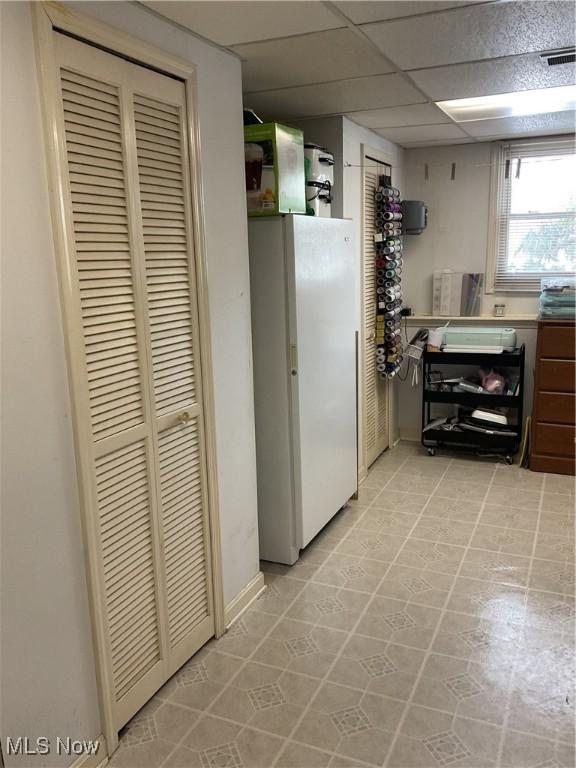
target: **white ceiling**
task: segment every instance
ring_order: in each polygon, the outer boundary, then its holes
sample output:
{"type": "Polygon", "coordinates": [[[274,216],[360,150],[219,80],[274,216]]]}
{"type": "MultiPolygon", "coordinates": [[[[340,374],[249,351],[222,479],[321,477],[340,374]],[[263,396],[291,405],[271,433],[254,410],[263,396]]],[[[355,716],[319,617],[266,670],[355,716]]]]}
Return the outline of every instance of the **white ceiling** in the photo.
{"type": "Polygon", "coordinates": [[[569,0],[379,0],[342,2],[259,0],[255,2],[216,0],[200,2],[155,1],[144,5],[219,45],[224,46],[243,59],[244,102],[264,119],[289,120],[341,114],[405,147],[473,141],[574,131],[574,113],[568,112],[456,124],[433,104],[437,101],[575,84],[575,65],[547,66],[538,54],[575,45],[575,5],[569,0]]]}

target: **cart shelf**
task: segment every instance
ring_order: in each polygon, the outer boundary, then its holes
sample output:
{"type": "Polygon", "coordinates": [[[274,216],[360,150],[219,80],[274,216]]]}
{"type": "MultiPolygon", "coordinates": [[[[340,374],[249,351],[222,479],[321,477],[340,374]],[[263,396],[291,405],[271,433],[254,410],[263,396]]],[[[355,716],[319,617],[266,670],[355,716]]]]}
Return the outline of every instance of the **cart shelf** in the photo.
{"type": "Polygon", "coordinates": [[[520,367],[524,361],[524,345],[510,352],[497,353],[455,352],[434,352],[424,351],[423,356],[424,363],[432,364],[439,364],[484,365],[490,365],[498,367],[520,367]]]}
{"type": "Polygon", "coordinates": [[[503,395],[483,393],[451,392],[424,389],[424,397],[426,402],[448,403],[482,407],[499,407],[520,408],[521,397],[521,393],[513,395],[503,395]]]}
{"type": "Polygon", "coordinates": [[[424,352],[422,357],[424,370],[422,400],[422,429],[421,442],[432,456],[437,447],[459,447],[504,454],[508,463],[512,463],[512,455],[518,451],[522,436],[525,353],[525,348],[523,344],[512,352],[496,353],[476,353],[424,352]],[[443,365],[455,365],[497,368],[518,367],[518,386],[517,393],[513,395],[502,395],[483,393],[438,391],[426,387],[431,369],[443,365]],[[517,428],[509,434],[491,434],[461,429],[444,430],[436,428],[425,430],[426,425],[433,421],[431,405],[435,403],[462,405],[472,407],[504,407],[514,410],[516,414],[517,428]]]}

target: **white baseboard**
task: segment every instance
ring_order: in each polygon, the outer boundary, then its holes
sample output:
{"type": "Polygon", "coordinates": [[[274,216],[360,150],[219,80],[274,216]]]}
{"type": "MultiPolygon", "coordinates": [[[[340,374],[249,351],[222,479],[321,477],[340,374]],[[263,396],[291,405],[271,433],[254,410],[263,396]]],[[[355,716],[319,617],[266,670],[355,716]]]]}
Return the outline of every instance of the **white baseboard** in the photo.
{"type": "Polygon", "coordinates": [[[261,593],[265,588],[264,577],[263,573],[259,571],[256,575],[236,596],[231,602],[226,605],[224,615],[226,629],[230,626],[251,604],[261,593]]]}
{"type": "Polygon", "coordinates": [[[99,746],[98,752],[95,754],[83,754],[78,756],[70,766],[70,768],[103,768],[108,762],[108,756],[107,745],[105,737],[101,734],[97,739],[99,746]]]}
{"type": "Polygon", "coordinates": [[[420,430],[408,429],[401,429],[400,432],[399,440],[403,440],[415,442],[420,442],[421,438],[421,434],[420,430]]]}

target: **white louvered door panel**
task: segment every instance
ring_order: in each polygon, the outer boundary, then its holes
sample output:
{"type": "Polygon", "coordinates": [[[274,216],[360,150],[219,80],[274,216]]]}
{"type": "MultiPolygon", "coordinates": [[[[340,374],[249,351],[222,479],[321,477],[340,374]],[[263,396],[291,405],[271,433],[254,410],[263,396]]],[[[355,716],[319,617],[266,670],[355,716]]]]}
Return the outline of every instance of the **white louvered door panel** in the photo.
{"type": "Polygon", "coordinates": [[[159,501],[164,531],[164,548],[169,644],[176,668],[214,632],[209,584],[209,553],[206,534],[208,529],[204,471],[200,389],[197,385],[199,367],[196,295],[191,243],[190,205],[185,134],[185,96],[183,84],[173,81],[168,91],[165,78],[141,71],[133,71],[135,129],[145,261],[145,278],[148,307],[153,393],[159,446],[159,501]]]}
{"type": "Polygon", "coordinates": [[[389,173],[390,167],[366,156],[363,165],[363,336],[364,340],[363,371],[364,453],[367,469],[388,446],[388,383],[379,378],[376,367],[375,328],[376,322],[376,280],[374,240],[374,224],[375,214],[374,193],[380,174],[389,173]]]}
{"type": "Polygon", "coordinates": [[[185,91],[182,83],[56,33],[62,100],[62,114],[72,242],[68,259],[69,283],[78,320],[69,330],[75,351],[74,392],[82,460],[87,525],[96,542],[98,587],[93,599],[99,601],[106,669],[113,714],[118,730],[148,699],[214,632],[210,579],[203,432],[197,323],[185,130],[185,91]]]}

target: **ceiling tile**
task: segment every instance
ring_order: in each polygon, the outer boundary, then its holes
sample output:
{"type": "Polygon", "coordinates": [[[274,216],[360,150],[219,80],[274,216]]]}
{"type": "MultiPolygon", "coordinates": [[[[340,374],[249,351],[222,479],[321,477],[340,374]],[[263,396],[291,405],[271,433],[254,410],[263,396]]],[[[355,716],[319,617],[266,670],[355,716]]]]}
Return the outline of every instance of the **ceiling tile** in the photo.
{"type": "Polygon", "coordinates": [[[362,28],[384,53],[403,69],[425,68],[440,65],[525,53],[569,46],[574,44],[574,25],[575,7],[573,3],[560,0],[541,0],[537,2],[513,2],[509,1],[461,8],[437,14],[367,25],[362,28]]]}
{"type": "Polygon", "coordinates": [[[285,1],[281,2],[268,1],[222,0],[218,2],[207,0],[196,2],[180,2],[169,0],[144,2],[150,8],[195,32],[221,45],[225,46],[343,27],[345,24],[321,2],[307,2],[304,11],[302,2],[285,1]]]}
{"type": "Polygon", "coordinates": [[[465,139],[457,139],[432,141],[432,140],[416,142],[406,141],[402,142],[402,147],[409,149],[413,149],[427,147],[451,147],[455,145],[477,143],[475,139],[471,138],[465,139]]]}
{"type": "Polygon", "coordinates": [[[451,122],[445,113],[434,105],[429,103],[354,112],[346,116],[365,127],[373,129],[390,127],[439,124],[451,122]]]}
{"type": "Polygon", "coordinates": [[[243,58],[243,82],[245,91],[252,91],[328,81],[386,73],[393,71],[372,45],[348,29],[338,29],[278,40],[235,46],[234,50],[243,58]]]}
{"type": "Polygon", "coordinates": [[[470,121],[465,123],[466,130],[471,136],[480,137],[504,137],[522,135],[534,135],[552,133],[573,133],[576,128],[576,112],[570,111],[528,116],[521,116],[505,118],[470,121]]]}
{"type": "Polygon", "coordinates": [[[451,8],[473,4],[483,0],[453,0],[449,1],[439,0],[386,0],[382,2],[373,0],[353,0],[348,2],[336,2],[335,5],[352,21],[357,24],[388,20],[418,14],[443,10],[451,8]]]}
{"type": "Polygon", "coordinates": [[[418,86],[422,88],[432,100],[437,101],[514,92],[524,90],[534,90],[542,88],[570,85],[576,81],[576,67],[572,64],[549,66],[541,60],[539,54],[522,55],[479,62],[462,64],[411,72],[411,76],[418,86]]]}
{"type": "Polygon", "coordinates": [[[421,142],[447,140],[464,139],[468,138],[467,134],[453,123],[440,125],[426,125],[380,129],[375,132],[394,142],[402,145],[406,142],[421,142]]]}
{"type": "Polygon", "coordinates": [[[311,85],[245,94],[244,101],[245,108],[252,108],[265,119],[276,119],[296,117],[308,117],[332,114],[339,114],[364,109],[417,103],[422,101],[422,95],[401,77],[395,74],[376,76],[315,85],[311,85]]]}

